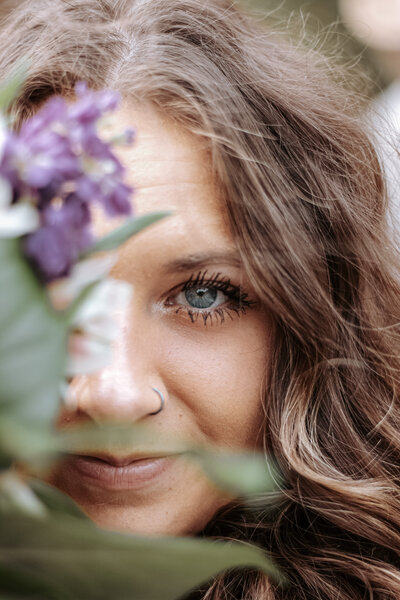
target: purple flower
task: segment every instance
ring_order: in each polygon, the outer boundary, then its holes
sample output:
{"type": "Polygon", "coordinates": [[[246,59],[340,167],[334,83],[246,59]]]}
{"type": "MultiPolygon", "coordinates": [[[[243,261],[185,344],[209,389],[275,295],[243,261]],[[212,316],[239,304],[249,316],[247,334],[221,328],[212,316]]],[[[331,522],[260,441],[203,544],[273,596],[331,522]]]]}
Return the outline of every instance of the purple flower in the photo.
{"type": "Polygon", "coordinates": [[[32,139],[26,139],[23,131],[17,136],[12,134],[6,144],[5,155],[0,170],[1,174],[10,180],[15,189],[23,193],[28,189],[32,192],[49,185],[53,180],[63,181],[75,179],[80,176],[80,166],[77,158],[72,151],[66,139],[55,132],[45,130],[32,139]]]}
{"type": "Polygon", "coordinates": [[[88,203],[75,194],[70,194],[65,200],[64,202],[57,203],[56,201],[48,204],[42,212],[42,219],[44,224],[51,227],[64,227],[67,229],[84,230],[90,223],[90,213],[88,203]]]}
{"type": "MultiPolygon", "coordinates": [[[[92,240],[90,229],[90,204],[98,203],[109,216],[129,215],[131,211],[130,199],[133,189],[123,183],[124,168],[113,152],[110,143],[99,138],[97,129],[99,119],[107,112],[115,110],[119,101],[119,95],[109,90],[97,91],[89,90],[85,82],[76,84],[77,102],[71,103],[60,97],[53,98],[35,115],[24,123],[19,133],[8,133],[3,146],[3,154],[0,158],[0,175],[12,184],[14,202],[25,196],[35,202],[41,216],[41,226],[28,236],[25,245],[26,254],[34,263],[38,271],[46,281],[68,274],[82,251],[88,248],[92,240]]],[[[125,134],[125,141],[133,140],[133,134],[129,129],[125,134]]]]}
{"type": "Polygon", "coordinates": [[[135,137],[135,132],[132,128],[128,128],[125,132],[124,137],[124,142],[126,145],[130,145],[133,144],[135,137]]]}
{"type": "Polygon", "coordinates": [[[34,191],[47,185],[53,180],[63,181],[73,179],[80,175],[80,164],[78,158],[74,152],[69,140],[60,124],[67,114],[67,106],[66,101],[60,98],[54,98],[39,112],[23,124],[19,133],[10,133],[5,146],[3,158],[0,167],[0,173],[9,179],[17,191],[25,194],[27,190],[34,191]]]}
{"type": "Polygon", "coordinates": [[[130,198],[132,194],[132,188],[122,183],[119,178],[109,175],[101,177],[97,182],[95,178],[81,178],[78,183],[76,194],[81,198],[95,198],[97,202],[101,204],[107,215],[112,217],[125,215],[127,216],[131,214],[131,209],[130,198]]]}
{"type": "Polygon", "coordinates": [[[114,111],[117,107],[120,101],[120,95],[114,91],[108,90],[104,90],[96,92],[89,90],[86,82],[78,82],[75,87],[75,91],[79,101],[74,104],[70,110],[70,118],[83,124],[92,123],[98,120],[105,113],[114,111]]]}
{"type": "Polygon", "coordinates": [[[47,203],[41,211],[41,227],[27,238],[25,245],[25,253],[31,260],[47,282],[56,278],[68,275],[72,266],[78,258],[80,253],[88,248],[93,241],[90,226],[90,211],[88,203],[75,194],[69,194],[64,201],[60,199],[47,203]]]}
{"type": "Polygon", "coordinates": [[[131,205],[129,199],[131,195],[132,189],[128,186],[114,179],[109,178],[105,178],[102,184],[102,197],[101,201],[107,214],[111,217],[121,215],[130,215],[131,211],[131,205]]]}
{"type": "Polygon", "coordinates": [[[59,227],[53,227],[45,225],[27,237],[24,247],[26,255],[38,269],[40,274],[47,282],[60,277],[68,275],[72,264],[76,261],[77,257],[76,249],[71,244],[71,240],[64,230],[59,227]]]}
{"type": "Polygon", "coordinates": [[[89,247],[93,240],[90,228],[90,214],[88,205],[75,195],[71,195],[63,205],[59,207],[49,204],[41,214],[42,220],[42,225],[39,229],[28,236],[25,245],[25,253],[31,260],[46,281],[50,281],[56,278],[69,275],[72,266],[77,260],[81,252],[89,247]]]}

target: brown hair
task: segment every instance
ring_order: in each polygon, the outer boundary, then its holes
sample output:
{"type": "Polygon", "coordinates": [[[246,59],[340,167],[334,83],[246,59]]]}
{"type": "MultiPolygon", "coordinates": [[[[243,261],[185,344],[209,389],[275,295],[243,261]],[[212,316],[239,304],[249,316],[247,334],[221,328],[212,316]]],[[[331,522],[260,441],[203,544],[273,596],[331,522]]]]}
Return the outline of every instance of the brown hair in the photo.
{"type": "Polygon", "coordinates": [[[212,521],[204,534],[255,541],[270,551],[287,574],[291,584],[286,590],[273,586],[260,573],[236,571],[219,577],[197,595],[210,600],[234,599],[261,600],[398,600],[400,593],[400,430],[399,392],[400,354],[400,298],[398,260],[387,233],[385,188],[380,166],[352,96],[334,78],[335,71],[321,55],[288,42],[283,34],[266,29],[227,0],[40,0],[24,3],[13,13],[1,32],[0,71],[4,76],[21,56],[31,57],[30,74],[13,108],[20,121],[52,94],[70,95],[77,80],[86,80],[93,88],[112,87],[137,101],[151,102],[192,132],[209,139],[215,173],[220,184],[233,233],[252,283],[274,323],[274,342],[265,389],[265,446],[277,458],[287,481],[278,510],[272,512],[265,499],[259,497],[252,507],[229,506],[212,521]]]}

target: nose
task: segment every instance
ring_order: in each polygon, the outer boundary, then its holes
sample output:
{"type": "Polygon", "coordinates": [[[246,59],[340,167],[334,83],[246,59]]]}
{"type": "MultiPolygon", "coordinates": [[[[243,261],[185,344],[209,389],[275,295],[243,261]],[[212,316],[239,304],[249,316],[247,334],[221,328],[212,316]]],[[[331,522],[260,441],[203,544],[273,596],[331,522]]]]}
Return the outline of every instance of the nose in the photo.
{"type": "Polygon", "coordinates": [[[136,324],[131,312],[127,309],[121,314],[115,316],[120,326],[120,334],[113,344],[111,361],[105,368],[92,374],[76,376],[70,384],[69,396],[72,400],[71,409],[75,411],[77,419],[88,419],[99,424],[108,422],[133,423],[141,421],[160,412],[164,407],[166,392],[163,382],[157,372],[157,359],[154,350],[154,339],[150,332],[151,327],[145,327],[136,316],[136,324]]]}

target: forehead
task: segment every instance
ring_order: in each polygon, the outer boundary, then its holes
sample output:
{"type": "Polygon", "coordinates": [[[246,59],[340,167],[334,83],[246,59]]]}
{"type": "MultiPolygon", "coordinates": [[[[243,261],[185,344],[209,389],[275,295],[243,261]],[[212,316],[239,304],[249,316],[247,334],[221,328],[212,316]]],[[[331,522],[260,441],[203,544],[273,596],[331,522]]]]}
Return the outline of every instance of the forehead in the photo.
{"type": "Polygon", "coordinates": [[[136,134],[135,143],[124,150],[123,155],[130,172],[138,187],[147,187],[153,184],[169,184],[177,182],[182,183],[186,180],[190,182],[211,183],[210,176],[210,162],[205,141],[201,138],[189,133],[171,119],[150,107],[138,108],[128,104],[123,104],[111,117],[110,123],[113,128],[122,131],[128,126],[133,127],[136,134]]]}
{"type": "MultiPolygon", "coordinates": [[[[138,108],[129,103],[123,103],[119,109],[108,119],[106,136],[119,134],[129,127],[135,129],[135,141],[131,147],[117,147],[115,151],[126,169],[126,180],[135,190],[132,201],[135,215],[140,215],[155,211],[166,210],[172,213],[171,217],[150,228],[162,234],[165,242],[174,239],[178,249],[180,244],[193,246],[197,243],[217,247],[233,246],[227,220],[218,187],[213,179],[210,155],[204,139],[188,132],[169,118],[149,106],[138,108]]],[[[98,234],[103,234],[115,227],[119,223],[97,214],[95,218],[95,225],[98,234]]]]}

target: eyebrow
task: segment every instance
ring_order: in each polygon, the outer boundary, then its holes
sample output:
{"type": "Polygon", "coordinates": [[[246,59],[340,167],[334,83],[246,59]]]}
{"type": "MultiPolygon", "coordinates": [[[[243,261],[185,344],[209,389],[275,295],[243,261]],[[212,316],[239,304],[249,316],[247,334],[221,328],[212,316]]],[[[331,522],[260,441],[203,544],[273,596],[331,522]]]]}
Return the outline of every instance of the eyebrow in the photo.
{"type": "Polygon", "coordinates": [[[235,250],[230,251],[226,251],[190,254],[186,256],[176,259],[167,263],[163,266],[163,270],[169,273],[187,271],[196,268],[202,268],[214,264],[221,264],[230,265],[236,267],[242,267],[242,262],[239,253],[235,250]]]}

